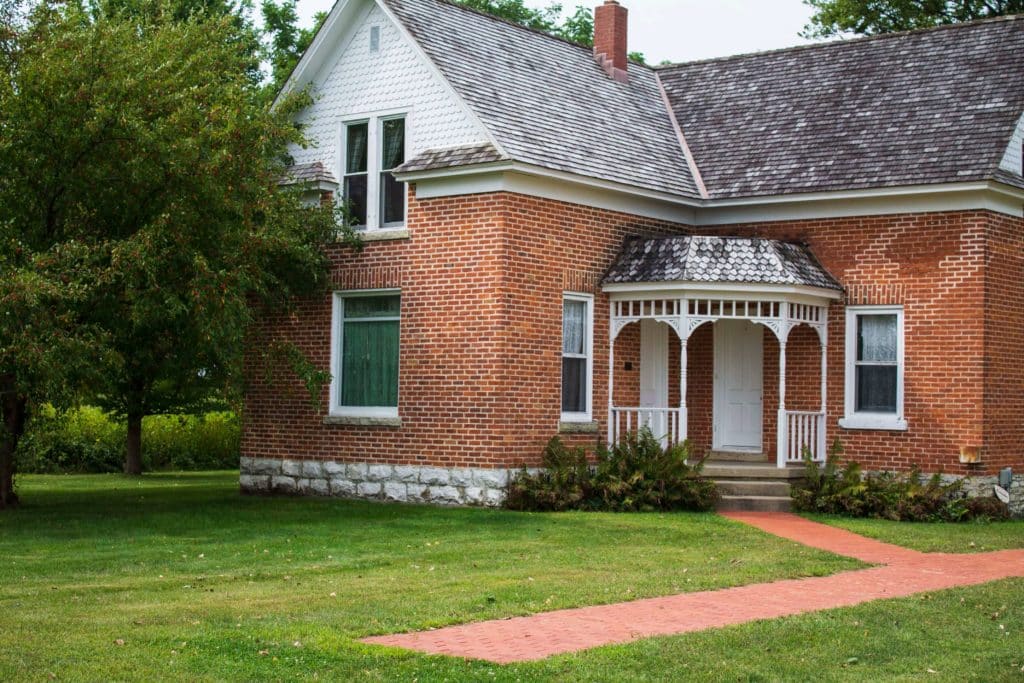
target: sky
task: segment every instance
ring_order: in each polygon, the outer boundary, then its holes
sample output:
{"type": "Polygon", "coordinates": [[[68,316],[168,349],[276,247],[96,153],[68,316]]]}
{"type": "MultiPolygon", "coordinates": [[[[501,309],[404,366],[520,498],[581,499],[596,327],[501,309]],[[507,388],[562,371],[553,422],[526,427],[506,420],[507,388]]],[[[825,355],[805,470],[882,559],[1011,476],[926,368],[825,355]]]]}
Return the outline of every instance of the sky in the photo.
{"type": "MultiPolygon", "coordinates": [[[[648,63],[656,64],[664,60],[680,62],[767,50],[808,43],[797,35],[808,22],[811,11],[801,0],[619,0],[629,11],[629,50],[643,52],[648,63]]],[[[298,0],[297,6],[302,26],[309,26],[315,12],[330,9],[334,0],[298,0]]],[[[570,8],[580,4],[591,7],[601,3],[596,0],[560,0],[563,7],[570,8]]],[[[550,4],[549,0],[526,0],[528,6],[543,7],[550,4]]]]}

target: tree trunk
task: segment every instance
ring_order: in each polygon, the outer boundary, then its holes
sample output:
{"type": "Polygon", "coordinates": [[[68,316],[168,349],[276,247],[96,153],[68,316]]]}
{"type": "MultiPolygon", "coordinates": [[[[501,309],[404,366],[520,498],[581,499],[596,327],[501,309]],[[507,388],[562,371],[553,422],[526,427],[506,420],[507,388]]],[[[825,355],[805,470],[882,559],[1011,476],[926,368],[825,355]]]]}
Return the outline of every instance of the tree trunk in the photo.
{"type": "Polygon", "coordinates": [[[0,378],[0,402],[2,406],[3,425],[0,429],[0,510],[16,506],[19,501],[14,490],[15,458],[18,441],[24,433],[27,410],[27,403],[25,398],[17,393],[13,378],[8,376],[0,378]]]}
{"type": "Polygon", "coordinates": [[[137,476],[142,474],[141,440],[142,434],[142,423],[143,415],[139,412],[133,412],[128,415],[127,424],[126,460],[124,472],[127,475],[137,476]]]}

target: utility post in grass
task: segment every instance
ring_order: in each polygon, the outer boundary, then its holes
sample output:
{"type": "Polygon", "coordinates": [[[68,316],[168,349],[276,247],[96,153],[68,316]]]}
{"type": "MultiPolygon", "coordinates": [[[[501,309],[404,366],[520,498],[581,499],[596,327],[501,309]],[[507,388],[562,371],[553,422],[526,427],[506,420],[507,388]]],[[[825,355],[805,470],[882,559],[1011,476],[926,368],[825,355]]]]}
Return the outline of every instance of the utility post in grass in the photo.
{"type": "MultiPolygon", "coordinates": [[[[324,246],[339,239],[358,243],[333,206],[303,204],[299,188],[281,188],[289,144],[305,144],[291,117],[310,100],[304,93],[282,99],[273,110],[252,74],[259,58],[239,36],[233,16],[176,15],[175,6],[152,3],[144,12],[95,14],[73,4],[38,7],[11,31],[11,49],[0,98],[0,281],[0,373],[14,375],[18,399],[29,412],[34,402],[52,401],[57,387],[74,386],[83,400],[95,401],[129,420],[127,474],[140,474],[143,416],[188,408],[205,397],[239,385],[243,337],[264,307],[279,308],[323,290],[327,282],[324,246]],[[96,370],[85,383],[77,381],[82,365],[96,370]],[[75,355],[53,355],[62,348],[75,348],[75,355]]],[[[17,434],[3,443],[14,455],[17,434]]]]}

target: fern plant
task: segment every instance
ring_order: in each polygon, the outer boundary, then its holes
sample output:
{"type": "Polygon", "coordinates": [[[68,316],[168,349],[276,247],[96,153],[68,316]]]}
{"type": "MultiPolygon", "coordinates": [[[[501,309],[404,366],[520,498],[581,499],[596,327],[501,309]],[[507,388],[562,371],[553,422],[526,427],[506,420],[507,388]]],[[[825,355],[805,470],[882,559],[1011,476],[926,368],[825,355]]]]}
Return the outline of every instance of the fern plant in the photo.
{"type": "Polygon", "coordinates": [[[523,468],[510,482],[505,504],[510,509],[541,511],[579,510],[632,511],[676,510],[710,510],[718,503],[719,495],[713,482],[701,476],[702,461],[688,465],[689,443],[677,444],[667,448],[646,428],[627,435],[609,448],[598,448],[593,464],[588,462],[583,448],[566,448],[557,436],[548,442],[543,455],[543,469],[535,473],[523,468]]]}
{"type": "Polygon", "coordinates": [[[939,472],[925,480],[917,467],[907,474],[888,472],[863,474],[857,462],[841,462],[842,445],[837,439],[832,445],[824,463],[820,468],[812,459],[810,451],[805,448],[803,454],[806,476],[804,481],[791,487],[791,497],[795,511],[836,514],[854,517],[870,517],[904,521],[964,521],[970,519],[1005,519],[1010,516],[1007,507],[995,500],[966,498],[963,480],[944,482],[939,472]]]}

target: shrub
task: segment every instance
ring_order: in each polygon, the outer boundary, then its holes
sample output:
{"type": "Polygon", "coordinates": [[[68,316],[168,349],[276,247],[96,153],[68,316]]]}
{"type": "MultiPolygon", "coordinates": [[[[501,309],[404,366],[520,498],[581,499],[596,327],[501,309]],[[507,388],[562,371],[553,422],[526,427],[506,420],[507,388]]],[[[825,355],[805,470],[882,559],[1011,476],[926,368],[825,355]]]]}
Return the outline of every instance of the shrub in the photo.
{"type": "Polygon", "coordinates": [[[585,510],[626,511],[708,510],[713,508],[719,497],[714,482],[700,476],[703,461],[688,466],[689,445],[684,443],[666,448],[646,429],[629,434],[610,448],[598,448],[595,464],[588,463],[584,448],[566,448],[559,438],[555,437],[547,444],[543,456],[543,469],[532,473],[524,467],[510,482],[505,504],[508,509],[538,511],[585,510]]]}
{"type": "MultiPolygon", "coordinates": [[[[102,473],[124,471],[126,426],[95,407],[86,406],[62,414],[46,408],[34,416],[19,447],[19,471],[30,473],[102,473]]],[[[240,425],[237,415],[229,412],[211,412],[201,415],[171,415],[151,416],[144,418],[142,443],[144,470],[163,470],[233,469],[239,467],[240,425]]]]}
{"type": "Polygon", "coordinates": [[[964,484],[962,480],[945,483],[938,472],[925,480],[917,468],[908,473],[884,472],[864,475],[856,462],[840,463],[841,446],[837,440],[833,445],[822,468],[812,461],[810,453],[805,448],[806,480],[791,487],[791,497],[795,511],[828,513],[856,517],[868,517],[888,519],[896,521],[943,521],[952,522],[976,519],[1007,519],[1010,511],[996,499],[967,498],[963,490],[964,484]]]}

